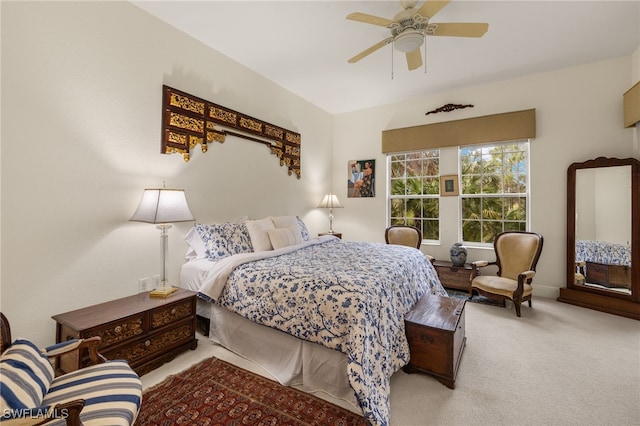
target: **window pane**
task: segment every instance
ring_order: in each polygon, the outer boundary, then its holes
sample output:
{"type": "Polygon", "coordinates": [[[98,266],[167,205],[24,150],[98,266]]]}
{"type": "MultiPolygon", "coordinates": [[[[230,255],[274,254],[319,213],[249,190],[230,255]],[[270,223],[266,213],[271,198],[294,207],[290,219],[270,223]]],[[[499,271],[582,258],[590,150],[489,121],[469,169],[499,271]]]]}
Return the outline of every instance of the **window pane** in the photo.
{"type": "Polygon", "coordinates": [[[462,220],[462,227],[463,241],[472,242],[481,242],[481,222],[474,220],[462,220]]]}
{"type": "Polygon", "coordinates": [[[392,199],[391,202],[391,211],[390,213],[391,219],[404,218],[405,214],[405,200],[403,199],[392,199]]]}
{"type": "Polygon", "coordinates": [[[514,197],[510,198],[504,198],[505,212],[505,219],[511,220],[524,221],[526,218],[526,199],[523,197],[514,197]]]}
{"type": "Polygon", "coordinates": [[[429,199],[424,199],[422,205],[423,203],[423,212],[422,217],[431,219],[435,219],[439,218],[439,199],[435,198],[431,198],[429,199]]]}
{"type": "Polygon", "coordinates": [[[422,194],[422,181],[420,177],[417,177],[413,178],[407,178],[406,183],[406,195],[415,195],[422,194]]]}
{"type": "Polygon", "coordinates": [[[488,194],[496,194],[502,192],[502,175],[483,175],[481,179],[481,193],[488,194]]]}
{"type": "Polygon", "coordinates": [[[423,194],[431,194],[435,195],[439,194],[440,189],[439,182],[439,177],[429,177],[427,178],[423,178],[423,194]]]}
{"type": "Polygon", "coordinates": [[[406,204],[407,208],[406,215],[407,220],[411,219],[412,220],[416,218],[422,218],[422,204],[421,199],[407,199],[406,204]]]}
{"type": "Polygon", "coordinates": [[[392,162],[391,165],[391,172],[390,174],[391,178],[400,178],[405,176],[405,165],[404,161],[400,162],[392,162]]]}
{"type": "Polygon", "coordinates": [[[435,240],[439,240],[439,220],[424,220],[423,223],[423,239],[435,240]]]}
{"type": "Polygon", "coordinates": [[[406,183],[404,179],[392,179],[391,182],[391,195],[405,195],[405,191],[406,191],[405,185],[406,183]]]}
{"type": "Polygon", "coordinates": [[[482,242],[487,243],[492,243],[497,235],[502,232],[502,222],[494,221],[484,221],[482,224],[482,242]]]}
{"type": "Polygon", "coordinates": [[[468,176],[462,176],[462,194],[480,194],[480,189],[481,175],[470,175],[468,176]]]}
{"type": "Polygon", "coordinates": [[[477,220],[481,218],[481,198],[462,198],[462,219],[475,219],[477,220]]]}
{"type": "Polygon", "coordinates": [[[503,205],[502,198],[494,197],[483,197],[482,200],[482,219],[491,220],[502,220],[502,213],[503,205]]]}

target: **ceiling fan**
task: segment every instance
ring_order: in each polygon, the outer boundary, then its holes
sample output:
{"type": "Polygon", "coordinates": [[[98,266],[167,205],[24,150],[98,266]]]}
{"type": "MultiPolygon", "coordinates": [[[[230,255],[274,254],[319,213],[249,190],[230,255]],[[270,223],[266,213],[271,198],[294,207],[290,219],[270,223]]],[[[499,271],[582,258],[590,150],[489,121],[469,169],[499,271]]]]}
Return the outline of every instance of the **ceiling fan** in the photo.
{"type": "Polygon", "coordinates": [[[386,38],[370,47],[348,60],[349,63],[355,63],[389,43],[393,43],[395,49],[406,54],[407,64],[410,71],[422,66],[423,62],[421,53],[419,49],[424,42],[426,36],[480,37],[484,35],[488,29],[488,23],[431,23],[430,19],[452,0],[427,0],[420,8],[416,8],[417,0],[401,0],[400,3],[403,10],[392,19],[384,18],[358,12],[348,14],[347,19],[389,28],[391,33],[390,37],[386,38]]]}

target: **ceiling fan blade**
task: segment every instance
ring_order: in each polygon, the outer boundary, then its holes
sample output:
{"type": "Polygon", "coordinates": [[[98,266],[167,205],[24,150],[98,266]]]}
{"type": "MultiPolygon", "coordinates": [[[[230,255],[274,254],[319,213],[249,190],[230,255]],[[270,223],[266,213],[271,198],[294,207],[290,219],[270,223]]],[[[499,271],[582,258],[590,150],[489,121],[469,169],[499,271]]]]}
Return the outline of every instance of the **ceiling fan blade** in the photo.
{"type": "Polygon", "coordinates": [[[353,63],[357,62],[372,53],[393,41],[393,38],[387,38],[377,43],[365,50],[348,60],[348,63],[353,63]]]}
{"type": "Polygon", "coordinates": [[[417,12],[424,17],[431,18],[438,12],[448,4],[452,0],[427,0],[421,7],[417,12]]]}
{"type": "Polygon", "coordinates": [[[408,68],[409,70],[413,70],[418,68],[422,66],[423,64],[421,52],[419,48],[407,53],[406,52],[406,57],[408,68]]]}
{"type": "Polygon", "coordinates": [[[427,31],[427,35],[444,36],[471,37],[482,37],[488,29],[489,23],[435,23],[433,24],[429,24],[429,28],[434,28],[433,32],[427,31]]]}
{"type": "Polygon", "coordinates": [[[355,12],[347,15],[346,19],[357,21],[365,23],[370,24],[387,27],[395,22],[389,19],[367,14],[358,12],[355,12]]]}

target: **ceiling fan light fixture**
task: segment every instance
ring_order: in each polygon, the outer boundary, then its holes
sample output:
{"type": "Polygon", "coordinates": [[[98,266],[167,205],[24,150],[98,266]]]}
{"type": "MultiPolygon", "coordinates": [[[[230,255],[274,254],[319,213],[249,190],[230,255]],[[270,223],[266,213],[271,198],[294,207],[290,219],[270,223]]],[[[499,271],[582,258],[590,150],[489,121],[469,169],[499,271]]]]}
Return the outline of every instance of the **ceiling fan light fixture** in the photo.
{"type": "Polygon", "coordinates": [[[424,42],[424,34],[418,31],[407,31],[397,36],[394,40],[394,45],[395,49],[401,52],[406,53],[411,52],[419,48],[424,42]]]}

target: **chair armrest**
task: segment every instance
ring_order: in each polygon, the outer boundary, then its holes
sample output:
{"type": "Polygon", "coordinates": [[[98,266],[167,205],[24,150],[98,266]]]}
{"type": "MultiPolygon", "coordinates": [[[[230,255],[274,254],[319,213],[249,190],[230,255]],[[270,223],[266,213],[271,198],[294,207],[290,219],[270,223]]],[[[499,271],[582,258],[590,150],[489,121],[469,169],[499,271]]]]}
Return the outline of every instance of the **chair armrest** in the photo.
{"type": "Polygon", "coordinates": [[[532,270],[528,270],[530,271],[526,271],[520,274],[519,275],[519,279],[521,275],[522,276],[527,280],[530,280],[535,276],[536,272],[532,270]]]}
{"type": "Polygon", "coordinates": [[[107,361],[105,357],[100,354],[97,349],[101,339],[99,336],[95,336],[85,339],[74,339],[49,346],[43,349],[41,353],[50,358],[55,358],[72,351],[81,351],[86,348],[88,352],[92,364],[99,364],[107,361]]]}
{"type": "Polygon", "coordinates": [[[471,263],[472,269],[472,276],[477,276],[478,274],[477,272],[480,267],[485,267],[491,265],[495,265],[496,263],[495,261],[491,262],[483,260],[478,260],[480,261],[475,261],[471,263]]]}
{"type": "Polygon", "coordinates": [[[586,262],[584,261],[576,261],[575,263],[577,267],[582,267],[586,266],[586,262]]]}

